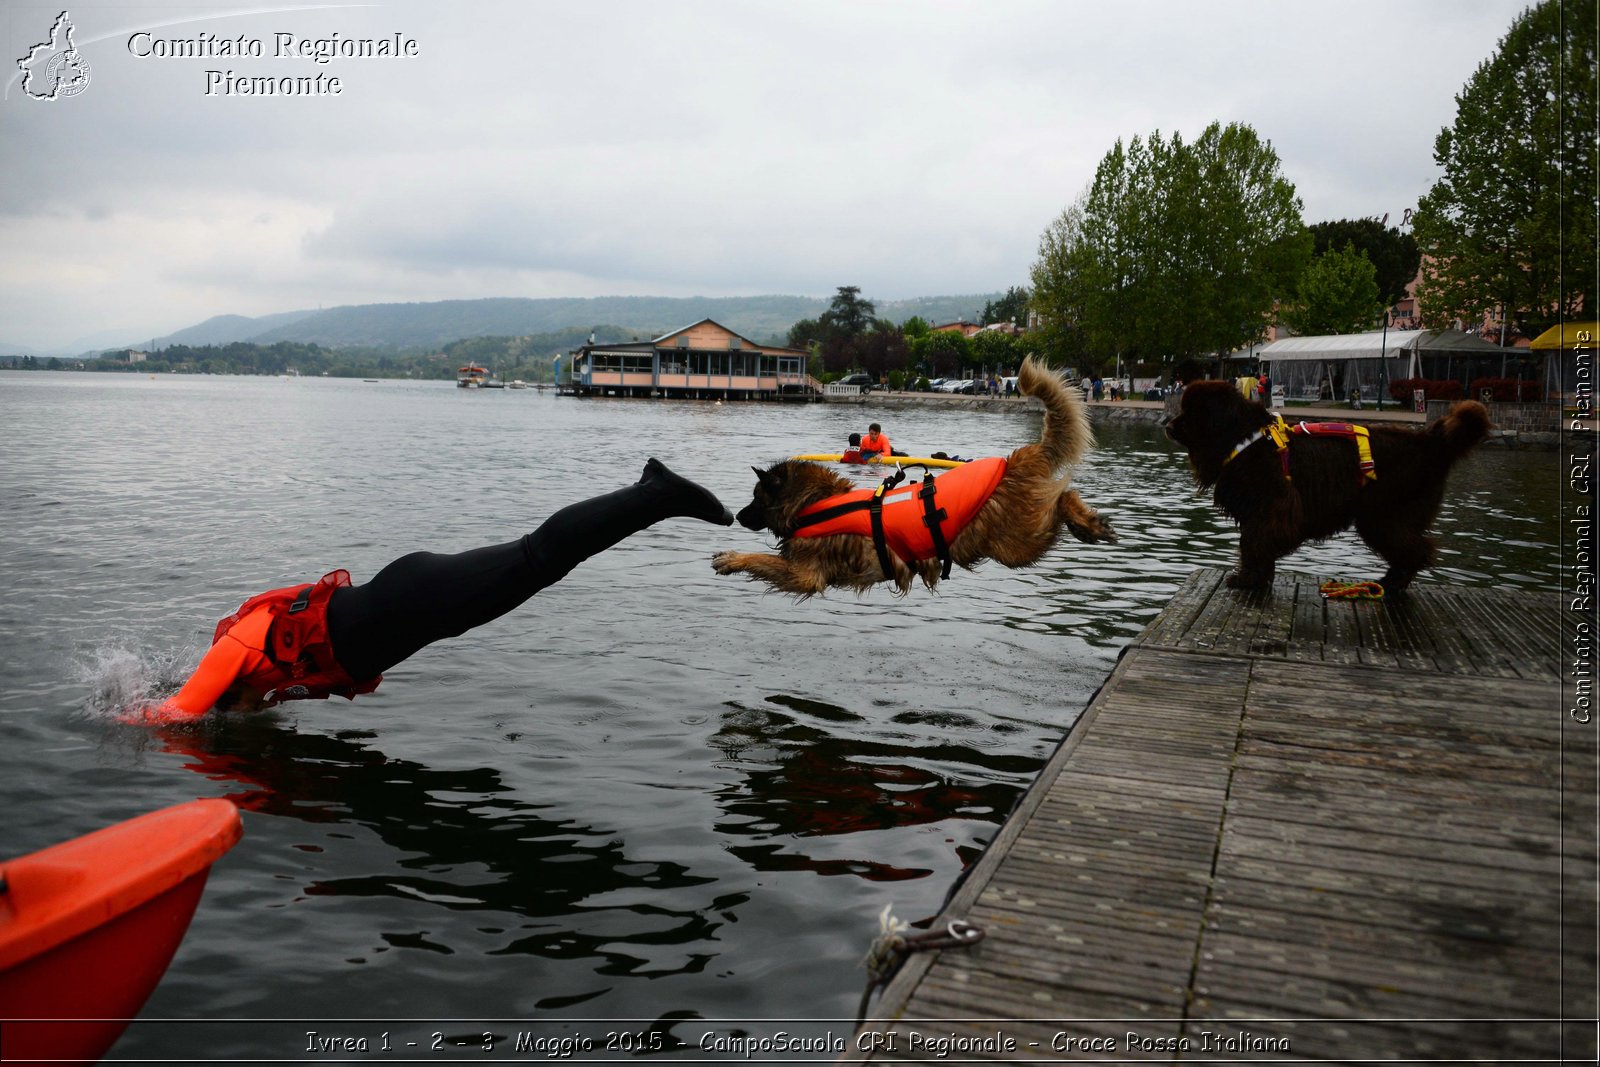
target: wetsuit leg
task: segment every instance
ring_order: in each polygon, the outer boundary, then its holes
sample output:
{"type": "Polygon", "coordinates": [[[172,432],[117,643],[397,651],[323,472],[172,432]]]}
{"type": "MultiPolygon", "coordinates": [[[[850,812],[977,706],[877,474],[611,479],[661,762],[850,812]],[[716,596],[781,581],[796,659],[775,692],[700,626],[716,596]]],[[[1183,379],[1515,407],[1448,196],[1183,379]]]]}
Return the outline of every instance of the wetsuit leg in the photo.
{"type": "Polygon", "coordinates": [[[542,589],[558,581],[582,561],[667,517],[690,517],[729,526],[734,518],[713,494],[650,459],[639,482],[616,491],[572,504],[553,514],[534,531],[514,541],[453,554],[415,552],[393,561],[365,584],[335,590],[327,611],[330,639],[335,657],[354,678],[365,680],[383,672],[434,641],[459,635],[509,612],[542,589]]]}

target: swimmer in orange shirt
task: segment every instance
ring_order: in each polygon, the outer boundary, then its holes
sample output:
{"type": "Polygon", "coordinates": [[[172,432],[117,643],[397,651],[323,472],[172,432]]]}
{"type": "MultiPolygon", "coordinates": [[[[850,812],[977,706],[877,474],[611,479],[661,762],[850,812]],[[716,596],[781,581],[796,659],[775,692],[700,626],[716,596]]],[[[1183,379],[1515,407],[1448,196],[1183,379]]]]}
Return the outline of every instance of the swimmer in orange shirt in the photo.
{"type": "Polygon", "coordinates": [[[873,455],[886,456],[892,455],[892,447],[889,439],[881,431],[880,424],[872,423],[869,427],[868,435],[861,441],[861,452],[869,457],[873,455]]]}
{"type": "Polygon", "coordinates": [[[391,562],[367,583],[352,586],[347,571],[333,571],[317,582],[273,590],[252,598],[218,624],[211,646],[186,684],[163,704],[133,710],[124,721],[144,723],[180,722],[199,718],[214,706],[261,707],[287,700],[359,695],[377,689],[382,673],[434,641],[459,635],[509,612],[595,554],[668,517],[686,517],[726,526],[734,519],[714,494],[651,458],[636,484],[564,507],[520,539],[454,554],[415,552],[391,562]]]}

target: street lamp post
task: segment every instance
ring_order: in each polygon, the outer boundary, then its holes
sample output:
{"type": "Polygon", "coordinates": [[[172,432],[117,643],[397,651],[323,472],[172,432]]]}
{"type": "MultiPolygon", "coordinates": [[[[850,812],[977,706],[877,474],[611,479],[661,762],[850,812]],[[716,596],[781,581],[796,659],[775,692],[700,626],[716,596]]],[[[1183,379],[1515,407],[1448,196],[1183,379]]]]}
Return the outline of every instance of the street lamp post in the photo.
{"type": "Polygon", "coordinates": [[[1390,310],[1386,308],[1383,314],[1383,337],[1380,348],[1380,385],[1377,397],[1377,410],[1381,411],[1383,406],[1383,397],[1387,387],[1387,348],[1386,341],[1387,331],[1390,321],[1390,310]]]}
{"type": "Polygon", "coordinates": [[[1499,307],[1498,342],[1501,349],[1500,374],[1501,379],[1505,378],[1506,366],[1505,337],[1507,327],[1504,315],[1505,305],[1503,304],[1499,307]]]}

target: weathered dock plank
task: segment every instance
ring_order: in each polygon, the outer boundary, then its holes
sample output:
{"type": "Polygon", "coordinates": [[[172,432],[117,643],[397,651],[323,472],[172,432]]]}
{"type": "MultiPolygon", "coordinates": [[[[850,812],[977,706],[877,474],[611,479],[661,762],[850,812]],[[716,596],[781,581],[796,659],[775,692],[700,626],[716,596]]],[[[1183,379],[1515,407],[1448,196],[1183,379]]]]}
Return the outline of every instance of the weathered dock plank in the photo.
{"type": "Polygon", "coordinates": [[[1193,573],[1180,587],[1159,617],[1150,624],[1149,632],[1158,646],[1166,645],[1189,629],[1198,614],[1212,598],[1224,577],[1223,571],[1202,568],[1193,573]]]}
{"type": "MultiPolygon", "coordinates": [[[[1596,996],[1596,742],[1562,714],[1559,609],[1553,594],[1419,587],[1392,601],[1323,600],[1313,578],[1282,572],[1266,594],[1229,591],[1219,570],[1198,571],[1134,642],[938,919],[972,921],[988,933],[977,945],[910,956],[874,1006],[862,1032],[1016,1037],[1009,1054],[973,1049],[966,1058],[1063,1060],[1088,1056],[1076,1039],[1113,1039],[1113,1058],[1149,1057],[1151,1040],[1174,1058],[1381,1059],[1593,1059],[1595,1035],[1596,996]]],[[[849,1061],[923,1058],[900,1048],[847,1053],[849,1061]]]]}

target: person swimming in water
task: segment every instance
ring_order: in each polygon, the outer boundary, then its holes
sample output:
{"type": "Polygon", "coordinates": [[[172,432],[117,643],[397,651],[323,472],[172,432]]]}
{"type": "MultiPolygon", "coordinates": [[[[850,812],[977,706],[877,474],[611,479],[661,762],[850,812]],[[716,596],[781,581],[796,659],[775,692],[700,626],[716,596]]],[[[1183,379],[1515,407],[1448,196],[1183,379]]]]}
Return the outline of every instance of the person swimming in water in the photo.
{"type": "Polygon", "coordinates": [[[735,519],[714,494],[650,458],[638,483],[563,507],[528,534],[511,541],[452,554],[414,552],[392,561],[365,584],[352,585],[347,571],[335,570],[316,582],[272,590],[251,598],[218,624],[210,647],[183,688],[161,704],[132,710],[124,719],[136,723],[170,723],[198,719],[215,706],[263,707],[291,699],[350,698],[376,689],[384,672],[435,641],[459,635],[510,612],[543,589],[559,581],[578,564],[665,518],[686,517],[728,527],[735,519]]]}
{"type": "Polygon", "coordinates": [[[888,437],[881,432],[881,426],[877,423],[871,423],[866,437],[861,440],[861,453],[868,458],[878,455],[887,456],[892,455],[892,446],[888,437]]]}

